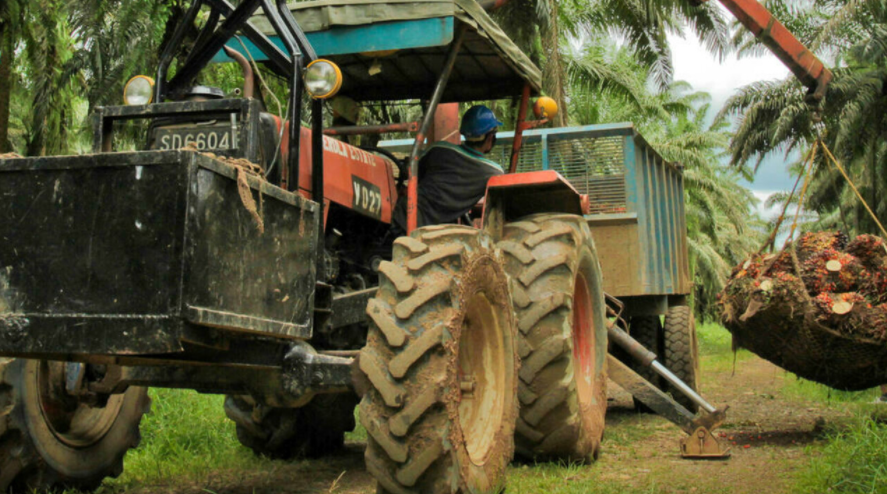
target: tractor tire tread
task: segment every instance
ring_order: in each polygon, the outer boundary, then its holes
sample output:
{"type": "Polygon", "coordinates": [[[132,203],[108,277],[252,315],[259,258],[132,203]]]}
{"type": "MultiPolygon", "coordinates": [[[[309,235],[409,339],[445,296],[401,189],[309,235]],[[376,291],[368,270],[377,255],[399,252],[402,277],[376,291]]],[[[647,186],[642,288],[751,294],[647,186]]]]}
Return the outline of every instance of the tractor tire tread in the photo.
{"type": "MultiPolygon", "coordinates": [[[[593,410],[580,410],[574,374],[571,336],[574,281],[579,265],[581,246],[592,243],[590,230],[582,217],[573,215],[551,214],[538,214],[507,224],[500,245],[506,254],[508,270],[514,280],[513,297],[518,323],[519,347],[522,359],[519,384],[519,398],[522,405],[515,435],[515,453],[528,460],[549,459],[585,462],[598,455],[603,430],[603,419],[606,409],[606,396],[598,397],[593,410]],[[582,413],[593,415],[596,425],[590,433],[582,429],[582,413]]],[[[605,365],[600,372],[605,389],[605,365]]]]}

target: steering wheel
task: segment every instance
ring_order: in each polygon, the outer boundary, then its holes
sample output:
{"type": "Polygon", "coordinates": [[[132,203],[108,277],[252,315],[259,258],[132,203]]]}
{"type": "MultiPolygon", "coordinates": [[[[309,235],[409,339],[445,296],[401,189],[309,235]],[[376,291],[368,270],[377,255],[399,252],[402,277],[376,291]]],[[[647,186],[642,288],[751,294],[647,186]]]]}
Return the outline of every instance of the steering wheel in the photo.
{"type": "Polygon", "coordinates": [[[381,154],[391,160],[398,168],[398,176],[395,184],[399,187],[404,186],[408,177],[409,169],[407,162],[408,158],[400,159],[395,156],[392,152],[386,149],[373,146],[361,146],[361,149],[370,152],[375,152],[381,154]]]}

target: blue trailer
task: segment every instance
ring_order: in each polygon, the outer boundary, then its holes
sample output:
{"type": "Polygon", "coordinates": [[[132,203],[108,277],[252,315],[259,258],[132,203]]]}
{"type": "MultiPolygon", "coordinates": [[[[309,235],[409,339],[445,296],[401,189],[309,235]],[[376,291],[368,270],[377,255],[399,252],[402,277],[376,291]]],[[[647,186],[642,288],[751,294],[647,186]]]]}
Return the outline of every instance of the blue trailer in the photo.
{"type": "MultiPolygon", "coordinates": [[[[568,180],[579,193],[588,196],[589,210],[585,216],[591,229],[601,264],[605,291],[618,299],[624,306],[622,313],[631,335],[660,357],[665,365],[698,391],[698,354],[694,323],[688,300],[693,285],[690,279],[682,166],[663,159],[630,122],[576,127],[528,130],[523,133],[517,172],[555,170],[568,180]]],[[[510,163],[514,132],[500,132],[490,158],[500,163],[510,163]]],[[[410,140],[381,141],[380,146],[396,152],[409,152],[410,140]]],[[[655,374],[630,362],[631,366],[653,383],[666,387],[655,374]]],[[[678,393],[674,393],[675,399],[694,412],[698,407],[678,393]]]]}

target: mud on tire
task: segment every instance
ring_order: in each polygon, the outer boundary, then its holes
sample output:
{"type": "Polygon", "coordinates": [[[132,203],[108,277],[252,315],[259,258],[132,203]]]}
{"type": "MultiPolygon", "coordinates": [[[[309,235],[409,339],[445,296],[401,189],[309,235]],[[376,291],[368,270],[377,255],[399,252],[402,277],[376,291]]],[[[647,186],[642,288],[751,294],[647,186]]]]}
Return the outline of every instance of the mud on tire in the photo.
{"type": "Polygon", "coordinates": [[[49,377],[64,375],[57,372],[64,363],[33,360],[2,358],[0,362],[0,491],[27,492],[69,489],[92,490],[97,488],[106,477],[117,477],[123,470],[123,455],[140,443],[139,425],[142,417],[149,409],[150,403],[146,388],[131,387],[122,395],[111,395],[103,407],[90,407],[72,397],[58,395],[64,392],[64,382],[49,377]],[[50,387],[56,387],[53,395],[50,387]]]}
{"type": "Polygon", "coordinates": [[[493,492],[501,489],[505,470],[512,457],[514,425],[517,411],[516,385],[518,362],[507,277],[489,236],[472,228],[448,225],[422,228],[394,242],[393,261],[380,264],[381,287],[366,309],[371,321],[367,344],[360,353],[359,365],[371,384],[360,405],[360,420],[368,434],[365,457],[367,469],[377,479],[380,492],[405,493],[493,492]]]}
{"type": "MultiPolygon", "coordinates": [[[[664,332],[664,339],[663,364],[679,378],[686,383],[694,390],[699,392],[699,368],[698,347],[694,317],[691,308],[687,306],[676,306],[669,308],[665,317],[664,332]]],[[[673,399],[695,414],[700,407],[676,389],[672,391],[673,399]]]]}
{"type": "Polygon", "coordinates": [[[581,216],[540,214],[506,225],[503,238],[498,245],[507,255],[506,268],[512,278],[512,293],[519,331],[519,351],[522,362],[519,383],[520,416],[516,428],[516,452],[524,458],[559,459],[574,461],[587,461],[599,455],[607,404],[606,393],[607,380],[606,365],[607,339],[604,296],[599,264],[589,228],[581,216]]]}
{"type": "Polygon", "coordinates": [[[258,404],[248,396],[227,396],[224,407],[227,417],[235,422],[238,441],[258,455],[276,459],[317,458],[336,453],[344,447],[344,435],[355,428],[354,410],[359,398],[352,393],[316,395],[306,406],[298,408],[283,408],[267,407],[258,404]]]}

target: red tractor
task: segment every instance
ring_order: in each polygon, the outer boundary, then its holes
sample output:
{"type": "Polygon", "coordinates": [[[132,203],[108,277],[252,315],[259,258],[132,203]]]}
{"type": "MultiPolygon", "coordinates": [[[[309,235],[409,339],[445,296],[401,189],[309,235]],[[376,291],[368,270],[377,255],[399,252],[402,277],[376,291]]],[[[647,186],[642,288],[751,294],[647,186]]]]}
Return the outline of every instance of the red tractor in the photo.
{"type": "MultiPolygon", "coordinates": [[[[540,72],[473,0],[431,3],[410,10],[389,2],[287,2],[266,0],[193,0],[163,52],[155,78],[137,76],[126,87],[125,106],[96,109],[94,155],[0,160],[0,354],[9,357],[0,366],[0,489],[91,488],[122,470],[122,456],[139,441],[138,425],[149,404],[145,386],[181,387],[228,395],[226,410],[241,442],[261,454],[277,457],[321,455],[342,445],[344,432],[354,427],[354,407],[362,394],[359,419],[368,432],[367,467],[385,492],[483,492],[500,489],[513,451],[530,458],[588,461],[599,453],[606,409],[607,331],[629,348],[633,342],[608,321],[599,264],[579,194],[555,172],[514,173],[492,178],[472,224],[415,228],[418,155],[426,140],[447,137],[457,117],[439,104],[516,97],[520,108],[510,168],[516,165],[530,97],[541,90],[540,72]],[[338,93],[358,102],[420,100],[426,104],[421,121],[381,126],[324,128],[325,100],[338,93]],[[392,131],[417,132],[410,159],[404,163],[378,149],[361,149],[329,136],[392,131]],[[246,83],[237,98],[193,83],[210,61],[230,57],[242,65],[246,83]],[[269,114],[250,62],[262,62],[290,84],[285,120],[269,114]],[[392,209],[405,188],[411,232],[397,239],[390,232],[392,209]],[[172,79],[168,69],[203,8],[205,22],[172,79]],[[141,129],[145,150],[118,152],[122,137],[141,129]],[[310,129],[289,124],[310,120],[310,129]]],[[[635,390],[687,430],[716,425],[709,415],[698,419],[630,371],[639,387],[635,390]]],[[[635,353],[650,363],[650,353],[637,348],[635,353]]]]}

